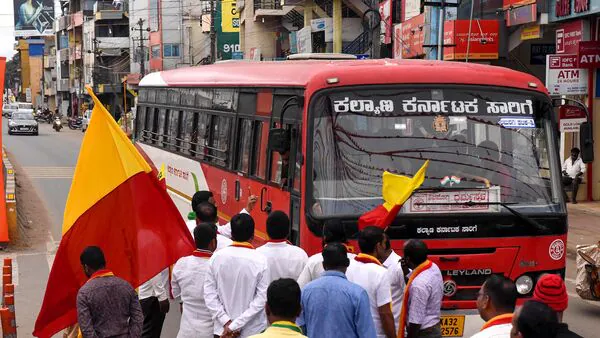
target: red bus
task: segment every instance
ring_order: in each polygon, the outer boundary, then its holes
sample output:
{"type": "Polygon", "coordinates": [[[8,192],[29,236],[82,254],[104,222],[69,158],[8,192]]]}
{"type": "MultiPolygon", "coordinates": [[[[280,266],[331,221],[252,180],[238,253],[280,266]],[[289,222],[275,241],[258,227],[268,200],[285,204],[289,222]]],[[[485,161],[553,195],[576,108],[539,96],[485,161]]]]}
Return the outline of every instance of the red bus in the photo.
{"type": "Polygon", "coordinates": [[[473,64],[414,60],[309,60],[277,62],[232,62],[153,73],[141,80],[138,101],[135,138],[157,167],[165,167],[168,190],[185,218],[190,210],[190,199],[196,190],[213,190],[222,221],[226,221],[245,206],[248,195],[258,195],[259,202],[252,214],[257,224],[256,242],[266,241],[265,220],[271,210],[287,211],[294,225],[290,240],[313,255],[321,249],[321,229],[326,219],[341,218],[350,237],[356,233],[358,216],[382,203],[381,178],[383,171],[412,176],[426,160],[431,160],[423,186],[408,200],[388,230],[394,249],[401,254],[403,241],[414,237],[425,240],[444,276],[444,335],[454,336],[466,335],[464,314],[477,318],[475,304],[479,287],[492,274],[503,274],[516,281],[521,300],[530,297],[537,278],[545,273],[565,274],[567,218],[561,183],[561,169],[557,146],[557,124],[552,101],[542,83],[536,77],[504,68],[473,64]]]}

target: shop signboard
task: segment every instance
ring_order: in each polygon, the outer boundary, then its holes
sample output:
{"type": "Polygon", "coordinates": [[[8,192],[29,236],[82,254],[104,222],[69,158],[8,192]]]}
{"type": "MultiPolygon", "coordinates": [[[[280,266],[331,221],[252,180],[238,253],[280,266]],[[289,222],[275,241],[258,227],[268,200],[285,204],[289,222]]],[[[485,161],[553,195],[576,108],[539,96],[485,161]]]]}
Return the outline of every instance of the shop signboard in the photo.
{"type": "Polygon", "coordinates": [[[552,55],[547,55],[546,66],[546,86],[550,95],[581,95],[587,93],[588,79],[588,70],[578,68],[577,55],[575,54],[569,54],[565,55],[561,54],[554,54],[552,55]]]}
{"type": "Polygon", "coordinates": [[[473,20],[471,24],[469,20],[454,20],[444,22],[444,45],[454,45],[454,47],[448,47],[444,48],[444,60],[464,60],[467,56],[467,45],[469,45],[469,59],[497,59],[499,48],[499,22],[496,20],[473,20]],[[471,26],[471,35],[469,40],[469,26],[471,26]]]}
{"type": "Polygon", "coordinates": [[[530,5],[525,5],[507,10],[506,13],[506,25],[509,26],[519,25],[527,23],[536,22],[537,18],[537,4],[532,4],[530,5]]]}
{"type": "Polygon", "coordinates": [[[589,69],[600,68],[600,41],[580,41],[579,44],[578,60],[579,68],[584,68],[589,69]]]}
{"type": "Polygon", "coordinates": [[[381,29],[382,41],[384,44],[388,44],[392,43],[392,0],[383,0],[379,5],[379,10],[381,21],[381,29]]]}
{"type": "Polygon", "coordinates": [[[578,54],[578,42],[590,39],[589,38],[589,29],[587,29],[587,26],[583,20],[579,20],[575,21],[561,24],[556,30],[556,54],[578,54]]]}
{"type": "Polygon", "coordinates": [[[515,9],[523,6],[536,3],[536,0],[503,0],[503,9],[506,10],[511,8],[515,9]]]}
{"type": "Polygon", "coordinates": [[[403,18],[402,22],[404,22],[421,14],[421,0],[402,0],[403,18]]]}
{"type": "Polygon", "coordinates": [[[401,35],[402,51],[402,58],[414,58],[424,54],[423,46],[425,37],[425,14],[421,14],[402,23],[401,29],[402,33],[401,35]]]}
{"type": "Polygon", "coordinates": [[[312,31],[311,27],[307,26],[297,31],[296,36],[296,44],[298,52],[299,53],[311,53],[312,51],[312,31]]]}
{"type": "Polygon", "coordinates": [[[546,56],[549,54],[556,54],[556,48],[555,44],[531,44],[530,51],[530,64],[535,65],[546,65],[546,56]]]}
{"type": "Polygon", "coordinates": [[[536,39],[540,38],[542,37],[541,30],[541,26],[539,25],[534,25],[532,26],[524,27],[522,28],[520,37],[521,41],[536,39]]]}
{"type": "Polygon", "coordinates": [[[241,52],[239,40],[239,14],[237,13],[235,0],[217,1],[217,9],[215,15],[215,20],[217,31],[217,59],[224,60],[232,59],[232,54],[234,53],[241,52]]]}
{"type": "Polygon", "coordinates": [[[53,30],[55,14],[55,5],[54,0],[38,0],[34,1],[28,0],[13,0],[14,20],[14,37],[52,36],[54,34],[53,30]]]}
{"type": "Polygon", "coordinates": [[[586,112],[579,106],[571,105],[564,105],[559,108],[559,127],[561,132],[579,132],[580,127],[581,123],[586,122],[587,120],[586,112]]]}
{"type": "Polygon", "coordinates": [[[550,0],[549,7],[549,22],[554,22],[572,19],[600,12],[600,0],[550,0]]]}
{"type": "Polygon", "coordinates": [[[396,59],[402,59],[403,42],[402,39],[402,23],[398,24],[394,24],[393,34],[393,58],[396,59]]]}

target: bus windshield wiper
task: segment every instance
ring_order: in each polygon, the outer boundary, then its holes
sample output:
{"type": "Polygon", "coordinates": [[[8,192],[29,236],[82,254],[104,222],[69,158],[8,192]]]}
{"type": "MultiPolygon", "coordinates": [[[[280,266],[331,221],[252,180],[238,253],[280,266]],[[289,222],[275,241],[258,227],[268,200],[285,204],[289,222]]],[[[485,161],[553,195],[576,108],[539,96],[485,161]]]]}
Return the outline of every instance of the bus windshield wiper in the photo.
{"type": "Polygon", "coordinates": [[[538,232],[541,234],[550,234],[550,229],[546,226],[541,224],[535,220],[525,215],[509,206],[516,203],[490,202],[481,202],[465,201],[467,202],[451,203],[426,203],[428,202],[420,203],[415,203],[415,205],[421,205],[425,206],[430,205],[460,205],[469,207],[481,205],[500,205],[523,221],[525,222],[538,232]]]}

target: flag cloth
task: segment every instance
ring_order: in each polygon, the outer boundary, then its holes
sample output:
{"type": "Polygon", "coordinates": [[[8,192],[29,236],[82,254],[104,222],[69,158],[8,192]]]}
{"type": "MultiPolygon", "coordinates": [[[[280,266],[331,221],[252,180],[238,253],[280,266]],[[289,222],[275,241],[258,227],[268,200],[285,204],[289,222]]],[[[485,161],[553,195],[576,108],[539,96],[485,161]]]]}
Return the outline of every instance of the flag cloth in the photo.
{"type": "Polygon", "coordinates": [[[88,86],[88,91],[94,101],[93,117],[83,139],[77,164],[66,204],[61,239],[49,277],[41,309],[36,321],[33,335],[37,337],[48,337],[77,322],[76,299],[78,290],[87,280],[80,263],[80,254],[85,247],[95,245],[103,249],[108,268],[117,276],[126,280],[135,288],[176,262],[180,257],[190,255],[194,249],[193,240],[181,216],[166,191],[161,187],[156,175],[88,86]]]}
{"type": "Polygon", "coordinates": [[[427,168],[430,160],[427,160],[412,178],[405,176],[393,174],[385,171],[382,177],[382,194],[384,203],[365,213],[358,219],[358,229],[361,230],[368,226],[376,226],[385,229],[390,225],[400,210],[403,204],[424,181],[427,168]]]}

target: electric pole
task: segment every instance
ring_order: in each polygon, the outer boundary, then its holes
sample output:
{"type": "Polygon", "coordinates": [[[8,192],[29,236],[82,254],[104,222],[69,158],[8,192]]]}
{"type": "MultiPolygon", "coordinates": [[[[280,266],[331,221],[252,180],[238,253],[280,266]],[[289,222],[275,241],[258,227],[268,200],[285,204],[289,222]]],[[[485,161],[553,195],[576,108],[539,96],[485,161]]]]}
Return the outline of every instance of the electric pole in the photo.
{"type": "MultiPolygon", "coordinates": [[[[95,64],[100,61],[99,57],[102,55],[102,51],[98,47],[100,43],[100,42],[95,36],[92,40],[93,45],[92,48],[94,49],[86,51],[89,54],[94,54],[94,65],[92,68],[92,72],[91,76],[92,80],[92,87],[95,91],[96,85],[96,68],[95,64]]],[[[85,74],[85,70],[83,73],[85,74]]]]}
{"type": "Polygon", "coordinates": [[[132,27],[131,30],[134,31],[138,31],[139,33],[140,51],[139,53],[140,57],[140,79],[146,75],[145,65],[146,57],[145,49],[144,45],[144,41],[149,39],[143,37],[143,32],[145,31],[150,32],[150,28],[148,27],[144,29],[143,27],[144,21],[144,20],[140,18],[137,23],[136,26],[138,27],[132,27]]]}
{"type": "Polygon", "coordinates": [[[210,15],[211,19],[210,28],[210,53],[211,63],[214,63],[216,60],[216,40],[215,23],[214,25],[215,17],[215,0],[210,0],[210,11],[211,11],[210,15]]]}

